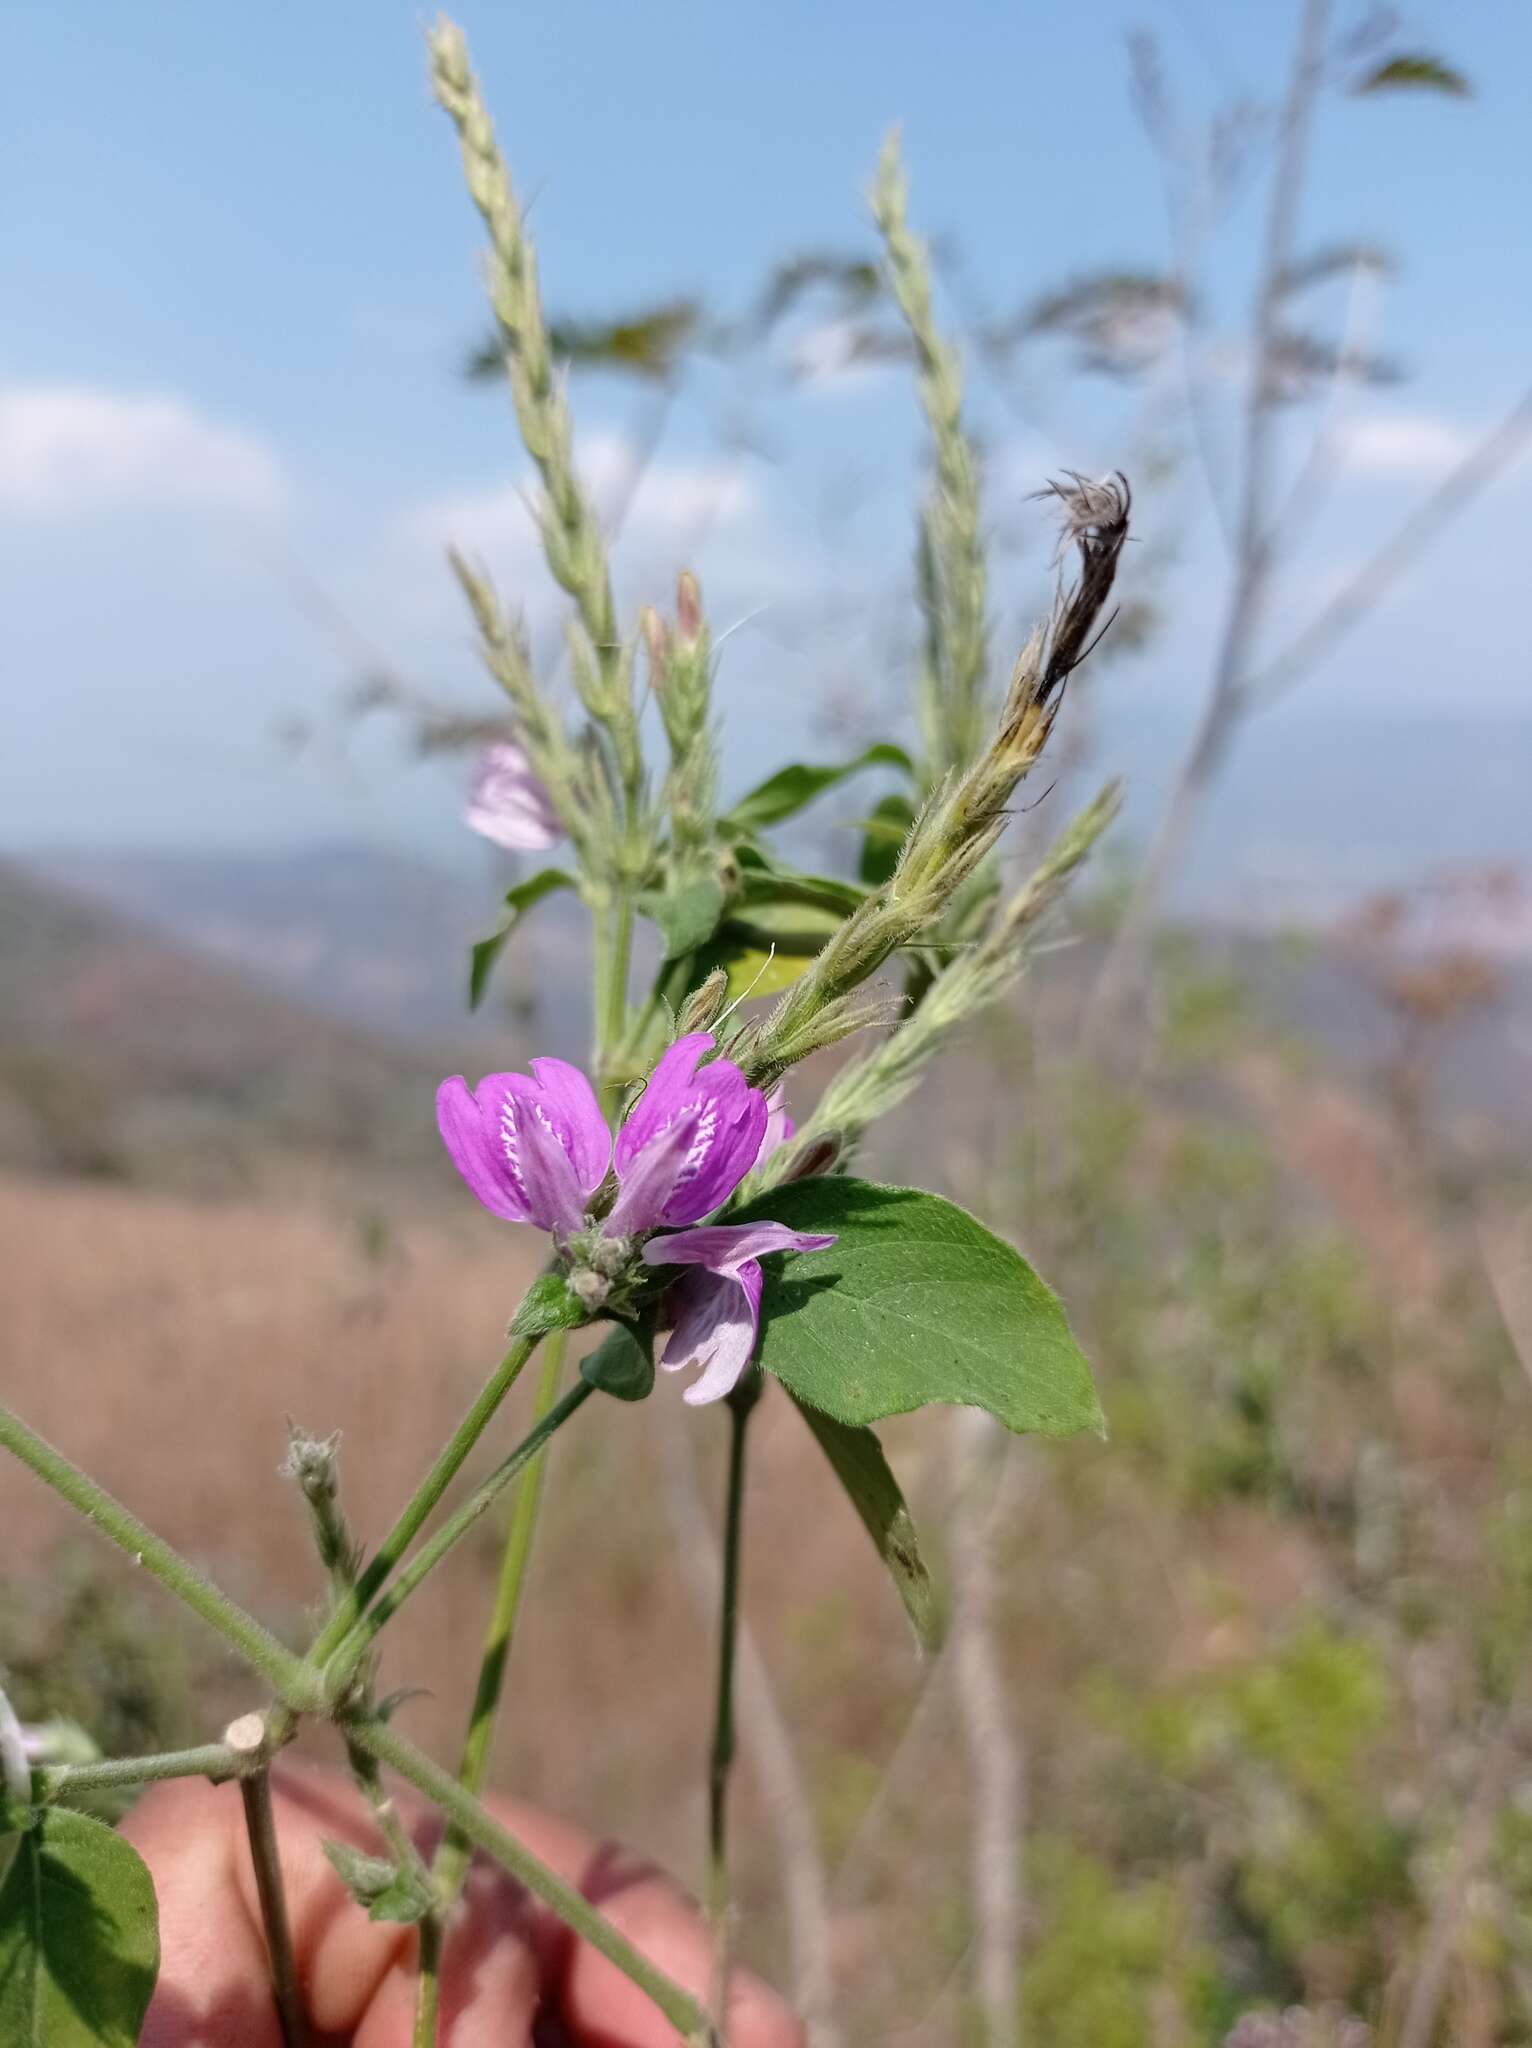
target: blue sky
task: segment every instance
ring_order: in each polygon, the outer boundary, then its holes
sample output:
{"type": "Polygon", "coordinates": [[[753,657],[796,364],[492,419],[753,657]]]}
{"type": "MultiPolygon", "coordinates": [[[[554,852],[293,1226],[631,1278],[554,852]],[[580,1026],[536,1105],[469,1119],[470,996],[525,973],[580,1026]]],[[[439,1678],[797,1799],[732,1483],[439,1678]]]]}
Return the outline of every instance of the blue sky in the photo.
{"type": "MultiPolygon", "coordinates": [[[[501,395],[464,386],[458,363],[482,327],[477,238],[446,121],[429,103],[417,10],[373,0],[251,8],[72,3],[13,16],[1,92],[0,601],[7,621],[0,841],[285,842],[366,832],[445,853],[460,843],[452,775],[412,767],[395,732],[353,733],[338,709],[359,662],[375,655],[431,692],[472,702],[482,689],[439,552],[450,535],[480,550],[548,643],[555,619],[514,494],[524,474],[501,395]]],[[[1166,217],[1158,165],[1128,106],[1125,32],[1147,26],[1188,109],[1278,91],[1293,25],[1289,0],[1108,0],[1089,9],[987,4],[736,7],[578,0],[555,9],[466,5],[461,14],[537,237],[550,304],[594,313],[689,289],[737,309],[775,259],[803,246],[870,247],[862,194],[883,131],[901,121],[920,225],[959,238],[969,274],[1002,306],[1098,266],[1163,264],[1166,217]]],[[[1275,621],[1281,638],[1523,388],[1532,356],[1532,271],[1525,261],[1532,11],[1491,0],[1414,11],[1400,38],[1447,54],[1478,87],[1468,105],[1428,97],[1329,101],[1320,120],[1302,242],[1365,234],[1401,258],[1378,308],[1378,342],[1411,369],[1408,381],[1355,407],[1332,507],[1293,566],[1275,621]]],[[[898,699],[910,517],[922,455],[909,387],[897,371],[789,388],[768,363],[745,395],[770,459],[742,456],[719,438],[743,402],[727,377],[703,369],[678,403],[624,534],[624,595],[657,594],[694,553],[720,626],[739,621],[722,673],[733,763],[742,774],[812,743],[845,697],[898,699]]],[[[1283,713],[1282,755],[1321,718],[1366,775],[1367,720],[1404,712],[1481,723],[1504,780],[1504,735],[1527,708],[1527,636],[1518,616],[1532,491],[1522,470],[1481,501],[1398,596],[1283,713]]],[[[1220,544],[1190,472],[1183,488],[1145,497],[1145,560],[1163,558],[1167,628],[1144,656],[1111,670],[1103,747],[1164,764],[1203,686],[1223,586],[1220,544]]],[[[996,523],[1014,528],[1026,488],[1060,462],[1097,470],[1123,458],[1133,408],[1042,357],[1024,421],[975,379],[996,523]]],[[[593,482],[619,490],[644,413],[628,391],[584,378],[573,393],[593,482]]],[[[1209,273],[1218,313],[1238,326],[1260,217],[1247,202],[1219,234],[1209,273]]],[[[1007,554],[995,605],[1002,638],[1044,587],[1047,539],[1035,526],[1032,556],[1007,554]]],[[[1473,823],[1472,746],[1444,799],[1473,823]]],[[[1250,736],[1240,772],[1260,777],[1264,743],[1250,736]]]]}

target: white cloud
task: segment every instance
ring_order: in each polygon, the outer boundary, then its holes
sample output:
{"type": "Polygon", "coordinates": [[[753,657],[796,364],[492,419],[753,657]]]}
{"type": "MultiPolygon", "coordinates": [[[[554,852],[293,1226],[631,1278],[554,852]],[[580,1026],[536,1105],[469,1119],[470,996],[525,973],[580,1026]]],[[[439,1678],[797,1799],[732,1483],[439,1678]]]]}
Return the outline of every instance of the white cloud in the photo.
{"type": "Polygon", "coordinates": [[[1449,469],[1467,454],[1475,439],[1465,427],[1437,414],[1392,410],[1367,413],[1349,422],[1341,432],[1341,454],[1346,469],[1353,474],[1377,476],[1434,476],[1449,469]]]}
{"type": "Polygon", "coordinates": [[[210,418],[172,394],[131,394],[88,385],[0,385],[0,513],[15,518],[62,518],[153,504],[269,511],[283,498],[283,476],[275,452],[253,435],[210,418]]]}
{"type": "Polygon", "coordinates": [[[862,331],[860,324],[850,319],[830,319],[795,334],[785,352],[786,367],[807,391],[839,396],[867,386],[888,373],[895,366],[884,358],[865,354],[860,346],[862,331]]]}
{"type": "MultiPolygon", "coordinates": [[[[623,544],[644,556],[661,549],[683,555],[715,532],[738,528],[760,509],[753,481],[739,465],[721,461],[687,462],[661,458],[645,463],[635,445],[619,433],[588,436],[578,452],[578,466],[604,526],[623,516],[623,544]]],[[[516,562],[537,552],[531,481],[449,494],[427,501],[409,516],[410,533],[437,549],[449,543],[469,555],[503,563],[508,555],[516,562]]]]}

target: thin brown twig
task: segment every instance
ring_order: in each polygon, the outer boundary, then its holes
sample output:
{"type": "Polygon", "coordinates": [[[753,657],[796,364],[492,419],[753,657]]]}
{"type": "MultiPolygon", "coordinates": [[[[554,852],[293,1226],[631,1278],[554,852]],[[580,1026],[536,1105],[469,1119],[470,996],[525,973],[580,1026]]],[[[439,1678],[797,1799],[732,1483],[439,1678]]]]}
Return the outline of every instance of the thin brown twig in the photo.
{"type": "Polygon", "coordinates": [[[975,1482],[982,1484],[985,1467],[1000,1463],[1007,1446],[997,1425],[979,1411],[964,1409],[953,1417],[953,1447],[959,1482],[952,1527],[953,1567],[961,1592],[953,1627],[953,1656],[971,1799],[971,1878],[975,1924],[975,1978],[986,2048],[1018,2048],[1020,2037],[1018,1984],[1022,1909],[1020,1845],[1024,1802],[1024,1758],[1010,1710],[995,1643],[995,1580],[992,1549],[982,1504],[974,1499],[975,1482]]]}
{"type": "Polygon", "coordinates": [[[1244,696],[1251,709],[1265,709],[1305,679],[1362,621],[1398,579],[1423,554],[1450,521],[1517,459],[1532,438],[1532,390],[1531,386],[1518,401],[1421,503],[1412,511],[1365,566],[1274,659],[1245,683],[1244,696]]]}

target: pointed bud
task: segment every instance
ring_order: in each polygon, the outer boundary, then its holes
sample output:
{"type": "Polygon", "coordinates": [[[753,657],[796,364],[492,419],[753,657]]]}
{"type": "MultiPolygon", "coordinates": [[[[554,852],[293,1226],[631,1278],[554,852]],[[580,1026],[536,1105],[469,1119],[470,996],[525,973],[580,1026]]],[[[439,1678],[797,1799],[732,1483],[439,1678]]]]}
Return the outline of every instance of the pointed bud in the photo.
{"type": "Polygon", "coordinates": [[[661,691],[670,664],[671,650],[669,630],[653,606],[645,606],[640,613],[640,627],[647,651],[652,687],[661,691]]]}
{"type": "Polygon", "coordinates": [[[830,1131],[809,1142],[791,1162],[781,1179],[782,1184],[821,1176],[830,1173],[839,1161],[843,1147],[843,1137],[839,1131],[830,1131]]]}
{"type": "Polygon", "coordinates": [[[684,1037],[698,1031],[707,1030],[717,1018],[727,995],[728,975],[724,968],[718,967],[711,972],[700,986],[687,997],[681,1008],[677,1022],[677,1037],[684,1037]]]}
{"type": "Polygon", "coordinates": [[[334,1497],[337,1492],[339,1431],[325,1439],[312,1438],[289,1420],[289,1448],[287,1456],[279,1468],[279,1475],[294,1480],[307,1499],[314,1501],[334,1497]]]}
{"type": "Polygon", "coordinates": [[[678,579],[677,594],[677,624],[679,636],[685,646],[695,645],[702,629],[702,608],[700,588],[696,577],[689,571],[683,571],[678,579]]]}

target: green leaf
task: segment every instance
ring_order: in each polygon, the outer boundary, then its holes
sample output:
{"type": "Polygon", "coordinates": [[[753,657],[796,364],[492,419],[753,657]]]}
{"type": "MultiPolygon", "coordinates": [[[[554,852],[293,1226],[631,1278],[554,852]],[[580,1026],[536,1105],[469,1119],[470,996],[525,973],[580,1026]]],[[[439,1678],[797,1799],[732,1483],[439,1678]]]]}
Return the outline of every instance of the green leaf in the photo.
{"type": "Polygon", "coordinates": [[[903,793],[891,792],[879,801],[869,818],[863,822],[864,837],[859,862],[859,879],[869,888],[879,888],[892,876],[900,852],[914,820],[914,806],[903,793]]]}
{"type": "Polygon", "coordinates": [[[541,1337],[555,1330],[581,1328],[593,1320],[590,1309],[571,1288],[565,1275],[554,1270],[541,1274],[528,1290],[509,1327],[509,1335],[516,1338],[541,1337]]]}
{"type": "Polygon", "coordinates": [[[698,965],[703,978],[716,967],[723,967],[727,974],[726,1001],[731,1003],[746,997],[761,998],[782,992],[803,974],[823,942],[822,936],[807,944],[775,940],[730,923],[725,925],[713,943],[700,954],[698,965]]]}
{"type": "Polygon", "coordinates": [[[828,1176],[770,1189],[726,1221],[775,1220],[798,1232],[837,1234],[837,1244],[825,1251],[766,1260],[759,1360],[801,1401],[850,1426],[864,1425],[935,1402],[980,1407],[1014,1431],[1061,1436],[1105,1428],[1088,1366],[1072,1336],[1058,1299],[1018,1253],[956,1205],[921,1191],[828,1176]]]}
{"type": "Polygon", "coordinates": [[[629,1325],[614,1323],[605,1338],[580,1364],[581,1376],[599,1390],[623,1401],[634,1402],[646,1398],[653,1389],[655,1374],[651,1341],[642,1338],[629,1325]]]}
{"type": "Polygon", "coordinates": [[[390,1859],[369,1855],[347,1844],[325,1838],[321,1845],[325,1855],[354,1899],[367,1910],[370,1920],[408,1926],[418,1924],[437,1902],[432,1887],[421,1871],[413,1867],[400,1868],[390,1859]]]}
{"type": "Polygon", "coordinates": [[[22,1837],[0,1895],[0,2038],[7,2048],[135,2048],[160,1964],[157,1907],[149,1871],[130,1844],[101,1822],[66,1808],[47,1808],[22,1837]]]}
{"type": "Polygon", "coordinates": [[[1417,52],[1398,55],[1376,67],[1357,82],[1353,89],[1359,96],[1394,90],[1433,91],[1452,97],[1465,98],[1471,96],[1472,88],[1465,75],[1442,60],[1430,54],[1417,52]]]}
{"type": "Polygon", "coordinates": [[[777,772],[741,798],[724,821],[724,828],[751,832],[782,821],[796,814],[823,792],[865,768],[876,765],[895,766],[907,774],[914,772],[906,750],[890,743],[878,743],[848,762],[837,764],[793,764],[777,772]]]}
{"type": "Polygon", "coordinates": [[[682,880],[674,890],[648,892],[639,898],[639,908],[658,926],[665,940],[667,961],[676,959],[698,950],[714,935],[727,902],[726,890],[715,872],[682,880]]]}
{"type": "Polygon", "coordinates": [[[849,1427],[793,1396],[794,1402],[814,1435],[872,1539],[891,1576],[922,1649],[930,1652],[939,1646],[940,1631],[930,1576],[921,1555],[915,1526],[878,1439],[870,1429],[849,1427]]]}
{"type": "Polygon", "coordinates": [[[739,921],[769,930],[791,928],[796,924],[807,924],[817,931],[828,931],[862,905],[867,893],[862,887],[839,878],[808,874],[774,864],[767,872],[747,871],[739,887],[739,921]],[[807,919],[795,915],[800,912],[809,913],[807,919]]]}
{"type": "Polygon", "coordinates": [[[577,885],[573,877],[561,869],[546,868],[507,890],[501,919],[493,931],[473,945],[470,957],[469,1008],[476,1008],[481,1000],[490,974],[499,955],[526,914],[547,896],[562,889],[576,890],[577,885]]]}

